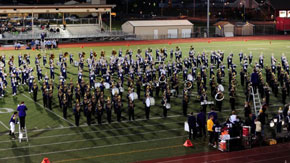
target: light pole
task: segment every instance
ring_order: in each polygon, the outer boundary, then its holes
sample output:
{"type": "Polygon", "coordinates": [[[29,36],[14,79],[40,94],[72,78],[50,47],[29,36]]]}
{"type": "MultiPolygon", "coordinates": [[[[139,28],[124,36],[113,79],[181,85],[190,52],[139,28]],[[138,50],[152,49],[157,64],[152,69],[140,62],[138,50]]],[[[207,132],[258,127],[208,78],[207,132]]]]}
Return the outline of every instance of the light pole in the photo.
{"type": "Polygon", "coordinates": [[[207,37],[209,37],[209,18],[210,20],[209,16],[210,12],[209,14],[210,10],[209,12],[210,4],[210,2],[209,4],[210,0],[207,0],[207,37]]]}

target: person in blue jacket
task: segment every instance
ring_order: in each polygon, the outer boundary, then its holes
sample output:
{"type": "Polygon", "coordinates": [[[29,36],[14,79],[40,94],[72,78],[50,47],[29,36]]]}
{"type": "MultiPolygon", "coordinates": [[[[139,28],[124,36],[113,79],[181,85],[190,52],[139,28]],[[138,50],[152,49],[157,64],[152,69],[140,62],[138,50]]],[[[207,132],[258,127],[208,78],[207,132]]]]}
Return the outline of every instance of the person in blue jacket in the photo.
{"type": "Polygon", "coordinates": [[[22,101],[20,105],[18,105],[17,109],[20,121],[20,128],[23,129],[25,128],[25,123],[26,111],[28,110],[26,106],[23,101],[22,101]]]}

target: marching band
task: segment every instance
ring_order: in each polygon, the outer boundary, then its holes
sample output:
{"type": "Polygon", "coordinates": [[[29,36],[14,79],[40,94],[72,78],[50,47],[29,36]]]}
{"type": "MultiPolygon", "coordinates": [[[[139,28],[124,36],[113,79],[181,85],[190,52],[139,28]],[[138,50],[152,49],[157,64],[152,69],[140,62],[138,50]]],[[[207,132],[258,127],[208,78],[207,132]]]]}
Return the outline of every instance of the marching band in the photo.
{"type": "MultiPolygon", "coordinates": [[[[37,81],[43,84],[41,88],[44,106],[52,110],[54,101],[53,96],[55,75],[55,71],[59,69],[59,81],[57,94],[58,96],[59,106],[63,112],[63,117],[67,119],[67,111],[74,106],[73,112],[75,116],[76,124],[78,127],[82,110],[87,119],[88,126],[92,123],[92,117],[96,117],[98,124],[102,124],[102,117],[105,111],[108,123],[112,123],[112,108],[117,117],[117,121],[121,122],[122,118],[122,113],[127,112],[129,116],[128,120],[134,120],[135,100],[139,99],[143,101],[146,120],[149,120],[151,106],[155,105],[155,98],[158,98],[161,91],[162,99],[163,116],[167,118],[167,113],[171,107],[171,98],[183,97],[182,101],[183,115],[187,117],[188,111],[188,103],[195,98],[190,98],[194,93],[194,89],[196,89],[197,97],[201,104],[203,112],[206,112],[207,105],[212,105],[214,102],[209,101],[210,97],[214,100],[218,111],[222,111],[222,106],[225,95],[223,84],[225,84],[225,71],[226,67],[223,63],[224,57],[224,52],[220,51],[212,51],[209,58],[205,52],[201,53],[197,53],[191,45],[188,56],[183,55],[181,48],[177,46],[175,50],[171,50],[168,56],[166,48],[157,49],[154,54],[151,48],[146,49],[143,56],[141,48],[137,50],[137,54],[133,58],[133,50],[127,50],[124,55],[122,50],[117,51],[113,49],[109,60],[106,56],[105,51],[101,51],[99,60],[97,53],[92,51],[86,60],[86,52],[79,53],[77,61],[72,54],[67,52],[59,54],[57,63],[55,60],[55,55],[53,54],[43,56],[39,54],[35,59],[35,73],[30,61],[30,54],[19,54],[18,59],[18,68],[14,62],[14,56],[11,56],[8,61],[9,71],[5,71],[6,61],[5,55],[0,56],[0,96],[4,97],[7,92],[7,77],[11,78],[12,95],[17,95],[17,88],[21,85],[28,85],[28,93],[32,93],[34,101],[37,101],[38,86],[37,81]],[[78,68],[78,72],[76,72],[77,79],[74,84],[73,80],[69,80],[69,66],[74,66],[78,68]],[[128,92],[127,98],[128,102],[128,112],[123,109],[123,93],[128,92]],[[48,58],[49,69],[50,75],[43,74],[42,69],[46,67],[47,59],[48,58]],[[208,71],[209,68],[209,84],[211,97],[208,94],[208,71]],[[184,94],[180,96],[179,90],[182,85],[184,94]],[[106,96],[105,91],[110,90],[110,96],[106,96]],[[182,76],[183,82],[179,82],[179,76],[182,76]],[[88,74],[85,74],[85,66],[87,66],[88,74]],[[141,93],[144,90],[144,97],[143,99],[141,93]],[[171,60],[167,60],[169,56],[171,60]],[[127,83],[123,82],[127,79],[127,83]]],[[[252,65],[253,59],[252,52],[248,56],[241,51],[239,54],[239,58],[241,66],[240,79],[241,86],[245,88],[246,101],[249,102],[250,98],[250,88],[258,89],[262,96],[265,97],[266,104],[269,104],[271,90],[277,98],[279,90],[277,86],[281,86],[282,102],[286,103],[286,96],[289,96],[290,87],[289,64],[285,55],[283,53],[280,64],[273,54],[271,60],[271,66],[264,66],[264,54],[259,55],[259,61],[254,66],[252,75],[248,70],[249,65],[252,65]],[[263,69],[265,69],[266,75],[266,82],[263,82],[263,69]]],[[[237,87],[238,87],[236,65],[233,63],[234,55],[232,52],[227,58],[229,98],[231,109],[235,111],[236,107],[237,87]]]]}

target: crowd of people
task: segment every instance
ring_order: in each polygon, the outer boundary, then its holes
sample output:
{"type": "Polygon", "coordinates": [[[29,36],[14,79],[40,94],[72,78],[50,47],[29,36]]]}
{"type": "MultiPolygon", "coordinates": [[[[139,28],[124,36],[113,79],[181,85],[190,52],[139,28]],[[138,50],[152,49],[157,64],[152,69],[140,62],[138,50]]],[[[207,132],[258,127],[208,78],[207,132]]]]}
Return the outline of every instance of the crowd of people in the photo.
{"type": "MultiPolygon", "coordinates": [[[[188,55],[184,56],[180,47],[168,51],[164,48],[156,49],[155,54],[151,48],[146,49],[143,55],[141,48],[133,57],[133,50],[121,51],[112,50],[111,56],[106,57],[105,51],[101,51],[100,57],[92,50],[87,58],[85,52],[79,53],[76,61],[73,54],[67,52],[58,54],[57,63],[54,54],[35,56],[35,64],[31,64],[30,54],[18,54],[18,65],[14,56],[9,57],[7,64],[9,69],[5,74],[6,59],[5,55],[0,56],[1,65],[0,74],[0,94],[3,98],[8,85],[7,78],[10,77],[13,96],[17,94],[17,87],[21,85],[27,85],[29,93],[32,93],[33,99],[37,101],[38,90],[42,91],[43,106],[53,110],[53,92],[57,89],[58,106],[63,110],[63,117],[67,119],[68,109],[72,107],[75,118],[75,125],[79,127],[79,121],[82,114],[86,117],[88,126],[95,120],[102,125],[104,114],[108,123],[112,123],[112,114],[116,113],[117,121],[121,122],[123,118],[122,114],[127,111],[129,120],[134,120],[135,100],[143,100],[145,117],[149,121],[151,106],[155,105],[155,99],[161,95],[161,103],[163,110],[163,115],[165,119],[171,107],[171,102],[175,97],[182,96],[182,112],[184,116],[188,116],[189,103],[197,97],[201,104],[201,112],[196,116],[196,121],[199,127],[191,123],[194,119],[189,120],[189,125],[200,134],[206,135],[206,126],[211,139],[210,144],[214,144],[215,130],[220,131],[217,114],[213,109],[222,113],[225,95],[224,85],[228,85],[229,105],[234,114],[226,121],[227,127],[242,123],[242,117],[235,116],[236,104],[236,92],[239,84],[244,88],[245,102],[244,123],[256,129],[257,121],[261,122],[261,133],[266,123],[267,111],[270,101],[270,90],[277,97],[280,91],[282,95],[281,103],[285,104],[290,91],[289,65],[286,56],[282,55],[280,64],[273,55],[271,59],[271,67],[264,66],[264,54],[259,55],[258,62],[254,62],[253,54],[246,55],[241,51],[238,55],[240,61],[239,65],[234,64],[234,53],[228,55],[224,65],[224,51],[213,51],[209,54],[196,52],[191,45],[188,55]],[[252,100],[255,93],[259,95],[264,100],[259,113],[253,112],[252,100]],[[78,66],[77,82],[68,79],[69,66],[78,66]],[[208,99],[213,99],[216,103],[207,120],[206,114],[207,106],[213,104],[208,99]],[[59,83],[54,87],[55,72],[59,67],[59,83]],[[49,66],[49,73],[42,73],[42,66],[49,66]],[[85,66],[89,71],[85,80],[85,66]],[[242,67],[238,75],[237,66],[242,67]],[[263,70],[267,75],[264,81],[263,70]],[[126,100],[128,108],[123,107],[126,100]],[[226,70],[228,74],[228,82],[226,78],[226,70]],[[236,79],[240,74],[240,82],[236,79]],[[195,91],[197,96],[191,96],[195,91]],[[125,99],[122,93],[127,93],[125,99]],[[38,82],[42,85],[38,89],[38,82]],[[248,70],[251,65],[252,71],[248,70]],[[109,95],[104,92],[110,91],[109,95]]],[[[289,126],[290,112],[287,105],[284,109],[283,119],[288,127],[288,133],[290,130],[289,126]]]]}

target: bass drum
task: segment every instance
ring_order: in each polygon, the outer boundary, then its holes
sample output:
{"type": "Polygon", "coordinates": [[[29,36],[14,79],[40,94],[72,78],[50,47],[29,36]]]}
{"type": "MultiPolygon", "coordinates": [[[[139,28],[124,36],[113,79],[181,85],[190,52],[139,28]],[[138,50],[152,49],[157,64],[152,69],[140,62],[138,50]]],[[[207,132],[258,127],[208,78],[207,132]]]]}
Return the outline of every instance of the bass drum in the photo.
{"type": "Polygon", "coordinates": [[[138,94],[135,92],[133,92],[134,101],[136,99],[138,99],[138,94]]]}
{"type": "Polygon", "coordinates": [[[218,90],[221,90],[219,91],[224,92],[224,88],[223,85],[219,84],[218,86],[218,90]]]}
{"type": "Polygon", "coordinates": [[[122,92],[124,92],[124,88],[122,87],[119,88],[120,92],[124,93],[122,92]]]}
{"type": "Polygon", "coordinates": [[[187,80],[193,82],[193,77],[190,73],[189,75],[188,73],[187,80]]]}
{"type": "Polygon", "coordinates": [[[95,88],[99,88],[101,85],[101,83],[95,83],[95,88]]]}
{"type": "Polygon", "coordinates": [[[112,95],[119,94],[119,89],[117,88],[113,88],[112,91],[112,95]]]}
{"type": "Polygon", "coordinates": [[[134,92],[129,94],[129,98],[133,101],[137,99],[138,99],[138,97],[137,93],[134,92]]]}
{"type": "Polygon", "coordinates": [[[104,84],[105,89],[110,89],[110,84],[106,82],[104,84]]]}
{"type": "Polygon", "coordinates": [[[155,105],[155,99],[151,97],[150,100],[150,105],[153,106],[155,105]]]}

